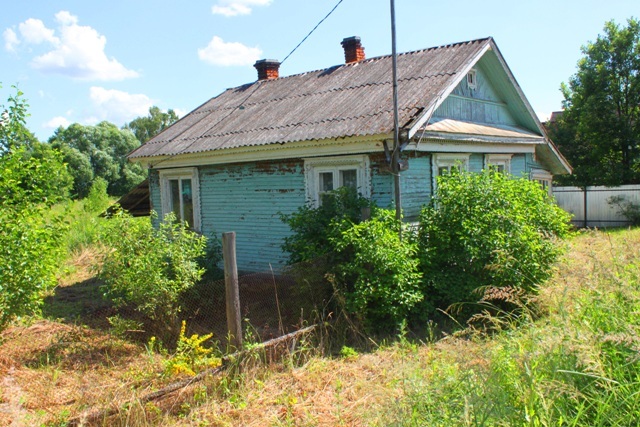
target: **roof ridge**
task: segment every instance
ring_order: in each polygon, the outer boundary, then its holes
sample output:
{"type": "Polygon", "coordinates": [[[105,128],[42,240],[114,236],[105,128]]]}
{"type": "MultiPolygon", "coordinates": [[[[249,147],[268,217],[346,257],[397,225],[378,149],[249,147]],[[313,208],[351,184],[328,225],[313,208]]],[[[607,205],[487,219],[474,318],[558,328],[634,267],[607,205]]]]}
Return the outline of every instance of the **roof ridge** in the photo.
{"type": "MultiPolygon", "coordinates": [[[[227,89],[227,91],[234,90],[260,82],[269,84],[268,83],[295,77],[303,76],[307,74],[312,74],[326,71],[332,69],[336,69],[351,66],[356,66],[359,64],[390,58],[393,54],[387,54],[369,58],[356,62],[339,64],[320,69],[305,71],[300,73],[283,76],[276,79],[264,80],[259,80],[252,83],[248,83],[227,89]]],[[[416,53],[430,51],[457,46],[490,41],[494,40],[492,36],[488,36],[481,38],[435,46],[421,49],[398,53],[397,56],[402,56],[414,54],[416,53]]]]}

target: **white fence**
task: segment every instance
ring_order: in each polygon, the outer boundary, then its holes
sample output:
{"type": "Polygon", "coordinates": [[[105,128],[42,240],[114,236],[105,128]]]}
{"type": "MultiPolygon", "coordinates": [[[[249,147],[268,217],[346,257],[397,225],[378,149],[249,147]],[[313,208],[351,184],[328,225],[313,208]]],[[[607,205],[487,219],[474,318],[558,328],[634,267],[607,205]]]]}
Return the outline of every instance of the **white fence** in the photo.
{"type": "Polygon", "coordinates": [[[586,187],[586,191],[579,187],[553,187],[553,194],[559,206],[573,215],[572,223],[579,227],[616,227],[629,225],[629,221],[623,216],[618,213],[618,208],[609,204],[608,201],[611,197],[621,197],[626,201],[635,204],[640,204],[640,185],[626,185],[618,187],[612,187],[590,186],[586,187]]]}

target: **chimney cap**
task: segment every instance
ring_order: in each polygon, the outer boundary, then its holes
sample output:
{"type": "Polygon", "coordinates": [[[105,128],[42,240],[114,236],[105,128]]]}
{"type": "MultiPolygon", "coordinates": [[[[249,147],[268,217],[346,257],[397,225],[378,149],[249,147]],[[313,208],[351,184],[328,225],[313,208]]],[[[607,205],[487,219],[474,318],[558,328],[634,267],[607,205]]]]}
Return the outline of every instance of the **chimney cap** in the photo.
{"type": "Polygon", "coordinates": [[[358,36],[353,36],[345,38],[344,38],[341,43],[342,44],[358,43],[361,42],[361,38],[358,36]]]}
{"type": "Polygon", "coordinates": [[[264,64],[267,65],[280,65],[280,63],[278,60],[274,59],[260,59],[255,62],[254,67],[258,65],[264,64]]]}

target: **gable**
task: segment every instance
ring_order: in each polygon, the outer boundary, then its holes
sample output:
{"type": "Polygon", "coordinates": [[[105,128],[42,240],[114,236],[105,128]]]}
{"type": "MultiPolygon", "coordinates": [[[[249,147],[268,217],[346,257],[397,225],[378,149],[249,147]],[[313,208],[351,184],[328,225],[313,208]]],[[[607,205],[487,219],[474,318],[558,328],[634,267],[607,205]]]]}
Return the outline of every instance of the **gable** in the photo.
{"type": "Polygon", "coordinates": [[[537,135],[542,136],[535,119],[531,117],[531,114],[524,101],[514,86],[514,82],[507,73],[493,50],[488,50],[473,67],[476,82],[475,87],[470,87],[465,76],[435,111],[430,122],[433,123],[448,119],[479,124],[498,125],[521,128],[537,135]]]}

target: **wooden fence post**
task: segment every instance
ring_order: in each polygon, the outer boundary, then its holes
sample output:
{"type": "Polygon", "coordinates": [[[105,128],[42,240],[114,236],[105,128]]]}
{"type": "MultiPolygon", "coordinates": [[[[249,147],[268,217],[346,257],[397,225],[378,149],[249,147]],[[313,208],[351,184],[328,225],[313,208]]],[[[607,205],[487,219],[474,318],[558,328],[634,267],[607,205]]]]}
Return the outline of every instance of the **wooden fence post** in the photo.
{"type": "Polygon", "coordinates": [[[369,221],[371,218],[371,208],[369,207],[362,207],[361,210],[361,217],[363,221],[369,221]]]}
{"type": "Polygon", "coordinates": [[[222,234],[222,239],[226,296],[226,306],[227,324],[231,342],[238,350],[242,348],[242,336],[238,278],[236,256],[236,236],[235,232],[227,232],[222,234]]]}

